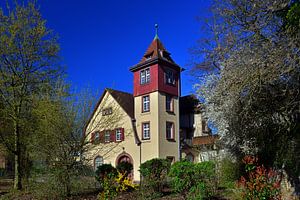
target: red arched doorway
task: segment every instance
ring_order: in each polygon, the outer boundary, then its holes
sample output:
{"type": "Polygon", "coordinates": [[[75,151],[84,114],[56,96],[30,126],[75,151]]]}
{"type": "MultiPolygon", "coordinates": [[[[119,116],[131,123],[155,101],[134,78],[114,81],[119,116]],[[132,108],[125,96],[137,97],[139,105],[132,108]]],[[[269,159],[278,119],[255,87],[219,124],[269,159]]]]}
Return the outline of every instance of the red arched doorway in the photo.
{"type": "MultiPolygon", "coordinates": [[[[123,162],[127,162],[132,164],[133,167],[133,160],[131,156],[127,153],[122,153],[117,157],[116,162],[116,167],[119,163],[123,162]]],[[[133,180],[133,169],[130,174],[129,173],[128,177],[133,180]]]]}

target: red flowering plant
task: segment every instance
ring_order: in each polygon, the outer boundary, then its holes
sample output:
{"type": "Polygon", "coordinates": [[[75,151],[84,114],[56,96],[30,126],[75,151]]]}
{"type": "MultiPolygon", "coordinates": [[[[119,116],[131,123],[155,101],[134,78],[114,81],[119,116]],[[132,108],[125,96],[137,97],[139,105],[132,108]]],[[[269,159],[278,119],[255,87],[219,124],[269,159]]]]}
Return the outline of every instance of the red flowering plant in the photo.
{"type": "Polygon", "coordinates": [[[243,160],[245,167],[246,175],[241,177],[239,181],[239,186],[243,187],[243,197],[247,200],[281,200],[281,193],[280,188],[281,178],[280,174],[271,168],[267,169],[262,165],[258,165],[258,158],[254,156],[245,156],[243,160]]]}

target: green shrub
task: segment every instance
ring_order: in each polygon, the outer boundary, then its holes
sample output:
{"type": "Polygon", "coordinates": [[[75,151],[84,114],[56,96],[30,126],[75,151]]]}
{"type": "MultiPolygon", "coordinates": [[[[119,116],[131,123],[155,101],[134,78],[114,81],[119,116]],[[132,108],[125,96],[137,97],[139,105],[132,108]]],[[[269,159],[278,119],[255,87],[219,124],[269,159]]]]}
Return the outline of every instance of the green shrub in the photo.
{"type": "Polygon", "coordinates": [[[167,175],[170,169],[170,164],[169,160],[156,158],[145,162],[141,164],[140,168],[140,172],[142,176],[142,186],[144,190],[146,190],[154,195],[156,195],[153,193],[160,194],[161,194],[163,185],[166,181],[167,175]]]}
{"type": "Polygon", "coordinates": [[[117,172],[116,168],[115,168],[110,164],[104,164],[100,166],[99,166],[96,171],[95,173],[96,175],[96,180],[100,182],[100,185],[102,181],[106,178],[111,179],[111,178],[115,178],[117,176],[117,172]]]}
{"type": "Polygon", "coordinates": [[[126,175],[124,176],[126,176],[131,173],[131,172],[133,169],[133,165],[131,163],[127,162],[122,162],[118,164],[116,168],[117,168],[117,170],[121,173],[126,175]]]}
{"type": "Polygon", "coordinates": [[[229,158],[225,158],[221,160],[219,164],[220,164],[219,171],[219,179],[220,183],[219,183],[221,187],[226,188],[232,189],[235,188],[235,184],[241,175],[240,169],[240,165],[238,162],[234,162],[230,159],[229,158]]]}
{"type": "Polygon", "coordinates": [[[178,193],[189,199],[200,199],[211,196],[215,193],[216,183],[215,165],[212,161],[194,164],[188,161],[179,161],[172,165],[169,175],[172,178],[171,183],[173,190],[178,193]]]}
{"type": "Polygon", "coordinates": [[[180,162],[175,162],[171,167],[169,175],[172,179],[171,183],[174,191],[183,195],[186,196],[192,186],[196,185],[197,182],[195,181],[198,181],[197,174],[195,174],[195,169],[194,164],[188,161],[178,161],[180,162]]]}

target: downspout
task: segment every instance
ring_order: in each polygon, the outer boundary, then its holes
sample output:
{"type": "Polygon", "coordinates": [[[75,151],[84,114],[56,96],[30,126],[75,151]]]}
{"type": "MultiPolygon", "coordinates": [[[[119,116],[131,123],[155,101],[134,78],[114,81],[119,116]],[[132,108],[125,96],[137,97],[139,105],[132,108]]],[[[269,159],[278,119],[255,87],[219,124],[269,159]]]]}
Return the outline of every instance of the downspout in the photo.
{"type": "MultiPolygon", "coordinates": [[[[141,143],[142,145],[141,141],[138,136],[136,125],[136,119],[132,118],[131,120],[132,126],[134,133],[135,142],[137,146],[139,146],[140,152],[139,161],[141,166],[142,158],[142,147],[141,143]]],[[[141,184],[141,180],[142,176],[141,178],[141,172],[140,175],[140,182],[141,184]]]]}

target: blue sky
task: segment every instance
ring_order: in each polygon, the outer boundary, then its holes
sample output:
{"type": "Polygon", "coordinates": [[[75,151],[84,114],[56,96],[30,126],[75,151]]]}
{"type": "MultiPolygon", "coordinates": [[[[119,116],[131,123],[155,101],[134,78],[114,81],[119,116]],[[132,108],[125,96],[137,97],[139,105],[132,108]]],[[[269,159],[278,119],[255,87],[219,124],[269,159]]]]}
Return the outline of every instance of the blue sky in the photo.
{"type": "MultiPolygon", "coordinates": [[[[102,91],[106,86],[112,88],[132,93],[133,89],[133,77],[129,68],[139,62],[155,35],[154,23],[158,23],[159,27],[159,37],[177,64],[187,69],[182,75],[182,95],[186,95],[193,92],[192,84],[195,78],[190,76],[188,63],[191,57],[188,51],[204,33],[200,31],[201,25],[196,19],[197,16],[205,16],[208,12],[209,1],[201,0],[191,0],[187,1],[173,0],[155,0],[149,1],[137,0],[39,0],[40,9],[43,16],[47,21],[47,26],[60,36],[59,40],[61,47],[62,64],[67,67],[68,79],[71,83],[73,88],[78,89],[89,86],[96,90],[102,91]]],[[[0,6],[4,6],[6,1],[0,0],[0,6]]]]}

